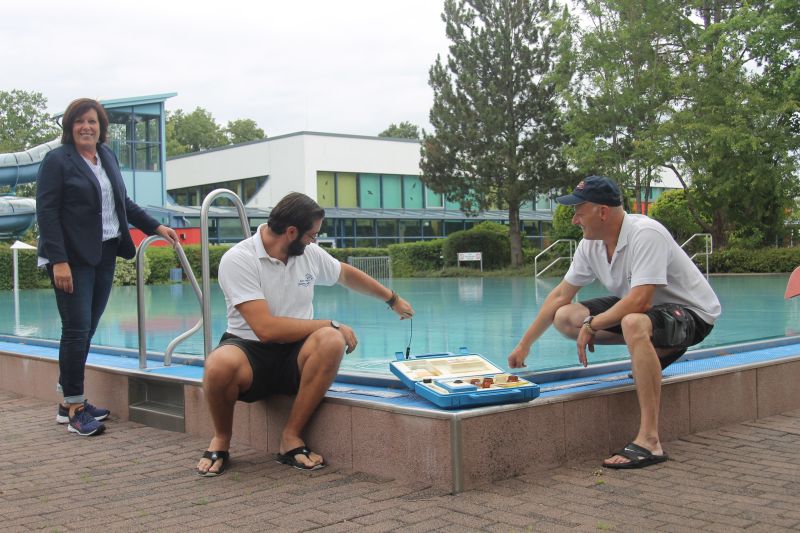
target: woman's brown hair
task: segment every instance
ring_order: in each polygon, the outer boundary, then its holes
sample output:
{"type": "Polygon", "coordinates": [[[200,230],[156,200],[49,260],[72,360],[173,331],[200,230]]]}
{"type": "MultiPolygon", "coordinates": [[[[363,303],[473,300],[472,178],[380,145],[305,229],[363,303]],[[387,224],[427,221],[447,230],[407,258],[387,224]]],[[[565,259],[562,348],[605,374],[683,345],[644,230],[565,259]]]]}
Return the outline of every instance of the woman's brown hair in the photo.
{"type": "Polygon", "coordinates": [[[61,144],[74,144],[72,130],[75,121],[92,108],[97,112],[100,128],[99,143],[105,143],[107,139],[109,121],[106,113],[103,107],[98,101],[88,98],[80,98],[71,102],[64,113],[62,120],[62,130],[61,144]]]}

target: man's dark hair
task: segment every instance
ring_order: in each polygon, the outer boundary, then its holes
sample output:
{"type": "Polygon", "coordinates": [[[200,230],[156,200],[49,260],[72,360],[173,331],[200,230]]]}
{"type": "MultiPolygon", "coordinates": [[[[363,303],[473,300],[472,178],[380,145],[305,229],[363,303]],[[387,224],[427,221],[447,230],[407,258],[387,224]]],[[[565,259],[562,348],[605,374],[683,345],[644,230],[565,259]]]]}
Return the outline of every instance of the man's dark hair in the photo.
{"type": "Polygon", "coordinates": [[[310,230],[316,221],[325,217],[325,211],[312,199],[303,193],[292,192],[281,199],[271,212],[268,221],[269,228],[276,234],[281,235],[285,233],[288,227],[292,226],[296,227],[301,235],[310,230]]]}
{"type": "Polygon", "coordinates": [[[98,101],[88,98],[79,98],[70,103],[62,118],[62,131],[61,144],[74,144],[73,131],[73,126],[76,120],[91,109],[94,109],[97,113],[100,127],[99,142],[104,144],[107,140],[109,122],[108,117],[103,107],[98,101]]]}

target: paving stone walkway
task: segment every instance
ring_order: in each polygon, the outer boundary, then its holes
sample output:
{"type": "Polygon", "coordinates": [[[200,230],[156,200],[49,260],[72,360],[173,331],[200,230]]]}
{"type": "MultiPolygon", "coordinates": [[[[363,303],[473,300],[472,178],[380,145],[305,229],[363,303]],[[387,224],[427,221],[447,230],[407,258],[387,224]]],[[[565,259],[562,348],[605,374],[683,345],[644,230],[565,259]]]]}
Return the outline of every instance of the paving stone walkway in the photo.
{"type": "Polygon", "coordinates": [[[0,471],[0,531],[204,531],[445,532],[494,531],[506,532],[613,531],[800,531],[800,411],[698,434],[664,445],[674,460],[639,471],[609,471],[598,468],[598,461],[567,465],[497,482],[455,496],[435,489],[329,468],[309,474],[280,465],[263,453],[240,447],[233,450],[234,464],[221,478],[205,479],[193,475],[192,469],[207,440],[111,419],[106,434],[93,438],[77,437],[55,423],[55,405],[0,390],[0,444],[3,450],[0,471]]]}

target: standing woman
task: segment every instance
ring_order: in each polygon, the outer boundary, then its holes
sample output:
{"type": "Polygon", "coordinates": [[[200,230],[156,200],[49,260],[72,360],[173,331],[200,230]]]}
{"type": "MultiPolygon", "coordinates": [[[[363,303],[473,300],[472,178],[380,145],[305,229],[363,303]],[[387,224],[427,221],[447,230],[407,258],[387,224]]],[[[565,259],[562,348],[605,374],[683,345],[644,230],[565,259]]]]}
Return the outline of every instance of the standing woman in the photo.
{"type": "Polygon", "coordinates": [[[129,222],[149,235],[157,234],[174,244],[178,239],[174,230],[158,223],[128,197],[117,159],[113,151],[107,145],[108,119],[104,109],[95,99],[82,98],[71,102],[63,117],[62,146],[48,153],[41,164],[37,180],[37,219],[40,235],[38,250],[40,266],[45,264],[54,289],[62,326],[59,353],[59,391],[63,393],[63,402],[58,406],[57,422],[68,424],[68,430],[82,436],[100,434],[106,427],[100,422],[109,416],[109,410],[92,406],[84,397],[84,380],[85,366],[91,340],[108,300],[114,276],[116,257],[133,258],[136,250],[128,228],[129,222]]]}

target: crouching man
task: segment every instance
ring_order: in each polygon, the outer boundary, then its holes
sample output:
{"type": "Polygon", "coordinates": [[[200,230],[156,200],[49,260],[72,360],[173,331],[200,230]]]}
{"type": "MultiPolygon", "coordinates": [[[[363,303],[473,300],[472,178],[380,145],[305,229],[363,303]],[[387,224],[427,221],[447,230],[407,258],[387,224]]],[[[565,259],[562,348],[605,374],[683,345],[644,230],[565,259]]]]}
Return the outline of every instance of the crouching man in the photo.
{"type": "Polygon", "coordinates": [[[325,465],[323,457],[306,446],[301,433],[336,376],[343,354],[355,350],[358,340],[352,328],[329,318],[314,319],[312,303],[315,285],[329,286],[338,283],[348,288],[383,300],[402,319],[413,317],[414,311],[409,303],[368,275],[335,259],[315,243],[325,212],[314,200],[300,193],[290,193],[274,207],[266,224],[261,225],[252,237],[239,243],[226,252],[220,263],[218,277],[227,305],[227,329],[219,344],[206,360],[203,385],[214,427],[215,434],[197,466],[197,474],[206,477],[220,476],[228,465],[235,401],[254,402],[274,393],[296,395],[280,439],[278,461],[303,470],[319,469],[325,465]]]}
{"type": "Polygon", "coordinates": [[[562,204],[576,207],[572,222],[582,228],[584,238],[578,245],[573,262],[561,283],[549,293],[535,319],[507,359],[511,368],[522,367],[533,343],[553,324],[563,335],[576,339],[579,361],[584,366],[588,365],[586,349],[593,352],[595,344],[626,344],[630,355],[640,411],[639,431],[633,441],[603,462],[604,468],[640,468],[668,460],[660,442],[658,428],[662,369],[676,360],[691,346],[701,342],[710,332],[721,311],[720,303],[704,276],[661,224],[643,215],[628,214],[623,210],[620,191],[616,183],[606,177],[592,176],[582,181],[572,194],[555,199],[562,204]],[[579,290],[598,279],[612,296],[571,303],[579,290]]]}

